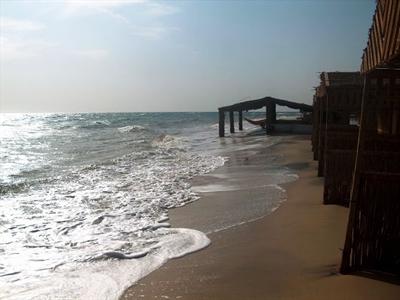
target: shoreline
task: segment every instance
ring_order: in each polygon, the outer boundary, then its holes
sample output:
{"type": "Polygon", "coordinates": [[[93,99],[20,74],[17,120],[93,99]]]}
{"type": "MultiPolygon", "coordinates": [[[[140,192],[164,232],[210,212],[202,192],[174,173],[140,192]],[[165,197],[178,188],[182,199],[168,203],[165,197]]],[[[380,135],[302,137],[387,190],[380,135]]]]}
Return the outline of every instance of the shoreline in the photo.
{"type": "MultiPolygon", "coordinates": [[[[347,221],[348,209],[340,206],[327,206],[322,204],[323,179],[316,176],[316,164],[312,159],[310,142],[306,135],[283,140],[269,148],[268,152],[283,156],[283,165],[296,171],[299,177],[296,181],[280,185],[286,190],[287,200],[280,204],[279,209],[257,220],[209,234],[212,244],[205,249],[179,259],[174,259],[142,279],[124,292],[120,299],[288,299],[336,299],[340,297],[344,299],[398,299],[400,292],[400,286],[359,276],[341,275],[337,272],[340,261],[347,221]]],[[[174,227],[185,227],[197,229],[195,223],[187,225],[189,217],[207,213],[210,208],[210,193],[203,193],[200,200],[169,212],[171,223],[174,227]]],[[[224,196],[227,203],[236,197],[239,201],[245,195],[239,191],[223,191],[214,196],[223,201],[224,196]]],[[[255,152],[248,160],[261,166],[266,157],[255,152]]],[[[249,197],[260,196],[263,190],[258,189],[249,197]]],[[[202,177],[193,179],[194,184],[201,182],[202,177]]],[[[244,171],[243,178],[247,175],[244,171]]]]}

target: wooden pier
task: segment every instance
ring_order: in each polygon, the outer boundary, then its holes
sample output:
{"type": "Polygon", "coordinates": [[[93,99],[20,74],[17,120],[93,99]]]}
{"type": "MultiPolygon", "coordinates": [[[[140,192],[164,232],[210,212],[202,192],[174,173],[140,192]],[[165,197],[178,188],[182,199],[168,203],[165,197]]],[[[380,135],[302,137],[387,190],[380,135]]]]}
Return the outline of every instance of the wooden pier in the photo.
{"type": "Polygon", "coordinates": [[[292,123],[300,124],[310,124],[305,121],[287,120],[289,121],[277,120],[276,113],[276,105],[283,106],[298,110],[302,113],[312,113],[313,109],[311,105],[284,100],[271,97],[265,97],[260,99],[252,100],[241,102],[228,106],[218,108],[219,114],[219,137],[225,137],[225,113],[228,111],[229,115],[230,133],[235,133],[235,122],[234,117],[236,112],[238,116],[238,129],[243,131],[243,112],[246,112],[250,110],[257,110],[265,107],[265,112],[266,120],[264,128],[265,128],[266,134],[272,134],[276,124],[294,124],[292,123]]]}

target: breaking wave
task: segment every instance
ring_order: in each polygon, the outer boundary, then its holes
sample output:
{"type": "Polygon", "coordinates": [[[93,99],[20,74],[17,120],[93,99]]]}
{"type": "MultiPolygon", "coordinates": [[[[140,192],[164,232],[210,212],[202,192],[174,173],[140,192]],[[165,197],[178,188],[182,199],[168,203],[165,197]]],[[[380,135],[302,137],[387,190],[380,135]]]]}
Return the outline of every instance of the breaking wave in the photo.
{"type": "Polygon", "coordinates": [[[0,189],[2,208],[0,215],[0,243],[2,259],[0,263],[0,296],[12,299],[44,298],[57,293],[71,299],[84,298],[114,298],[126,287],[172,258],[181,256],[207,246],[210,240],[203,233],[195,230],[170,228],[168,221],[168,209],[182,206],[198,199],[197,194],[191,190],[189,180],[194,176],[207,173],[224,164],[225,159],[202,152],[190,152],[190,141],[175,128],[162,133],[156,128],[147,128],[148,119],[140,126],[127,115],[115,114],[102,119],[103,115],[41,116],[36,118],[46,127],[36,127],[41,134],[35,138],[13,135],[0,153],[7,153],[6,162],[10,167],[10,173],[2,174],[0,189]],[[29,151],[34,148],[38,150],[35,157],[44,157],[40,165],[29,151]],[[109,284],[97,284],[103,277],[109,284]],[[22,171],[27,165],[32,171],[22,171]]]}

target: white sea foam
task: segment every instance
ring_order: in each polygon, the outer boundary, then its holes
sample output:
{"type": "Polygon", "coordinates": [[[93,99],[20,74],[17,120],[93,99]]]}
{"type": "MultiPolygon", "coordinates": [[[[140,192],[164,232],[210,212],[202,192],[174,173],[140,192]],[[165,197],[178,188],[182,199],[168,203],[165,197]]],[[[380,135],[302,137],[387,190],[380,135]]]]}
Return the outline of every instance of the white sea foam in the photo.
{"type": "Polygon", "coordinates": [[[160,236],[158,241],[152,247],[152,249],[148,255],[139,259],[113,260],[106,260],[77,265],[72,269],[67,270],[60,268],[54,271],[51,279],[43,280],[39,283],[35,283],[32,288],[28,286],[21,290],[8,294],[3,295],[10,299],[48,299],[58,295],[63,299],[117,299],[125,289],[164,264],[170,259],[179,258],[186,255],[207,247],[210,241],[204,233],[196,230],[179,228],[169,229],[158,229],[160,236]]]}
{"type": "Polygon", "coordinates": [[[286,191],[284,188],[277,184],[269,184],[268,186],[274,187],[275,188],[283,192],[287,192],[286,191]]]}
{"type": "Polygon", "coordinates": [[[131,125],[129,126],[119,127],[118,129],[121,133],[132,132],[138,131],[145,130],[145,127],[138,125],[131,125]]]}
{"type": "Polygon", "coordinates": [[[156,138],[152,141],[152,146],[157,147],[168,150],[173,149],[180,149],[182,150],[187,148],[187,147],[182,138],[180,138],[170,135],[166,134],[162,134],[156,138]]]}
{"type": "MultiPolygon", "coordinates": [[[[40,287],[40,294],[68,294],[75,284],[88,286],[91,278],[107,278],[109,268],[103,272],[96,269],[93,277],[85,274],[86,267],[90,269],[92,264],[104,266],[100,261],[95,263],[90,260],[106,252],[115,251],[127,254],[140,252],[148,247],[165,243],[169,249],[159,253],[154,251],[144,259],[149,265],[139,263],[136,267],[147,267],[143,270],[136,270],[133,279],[153,270],[170,258],[180,256],[204,246],[204,242],[186,242],[199,238],[201,233],[193,231],[174,231],[168,222],[167,209],[182,206],[199,198],[191,189],[188,180],[194,176],[207,173],[224,164],[225,159],[221,157],[196,154],[185,151],[186,147],[183,140],[170,135],[162,135],[152,143],[153,147],[146,150],[133,152],[117,158],[106,164],[96,164],[75,167],[66,178],[60,177],[58,181],[44,189],[18,195],[18,199],[11,197],[2,199],[2,210],[1,219],[5,230],[0,230],[2,253],[6,259],[0,263],[0,273],[4,280],[0,285],[0,297],[16,293],[16,297],[25,298],[26,289],[36,291],[40,281],[59,290],[48,287],[40,287]],[[174,232],[169,238],[164,232],[174,232]],[[176,248],[172,243],[176,239],[176,248]],[[71,267],[77,268],[71,273],[71,267]],[[86,261],[84,268],[80,267],[86,261]]],[[[115,289],[123,285],[123,280],[117,284],[112,279],[101,286],[105,289],[100,298],[108,298],[108,294],[116,295],[115,289]]],[[[69,298],[83,297],[80,293],[86,289],[78,289],[77,295],[69,298]]]]}
{"type": "Polygon", "coordinates": [[[242,188],[239,186],[235,186],[224,184],[207,184],[209,185],[205,185],[193,186],[192,189],[194,192],[199,193],[199,192],[204,193],[216,192],[231,191],[239,190],[242,188]]]}
{"type": "Polygon", "coordinates": [[[110,126],[111,122],[108,120],[99,120],[92,123],[95,125],[101,125],[110,126]]]}

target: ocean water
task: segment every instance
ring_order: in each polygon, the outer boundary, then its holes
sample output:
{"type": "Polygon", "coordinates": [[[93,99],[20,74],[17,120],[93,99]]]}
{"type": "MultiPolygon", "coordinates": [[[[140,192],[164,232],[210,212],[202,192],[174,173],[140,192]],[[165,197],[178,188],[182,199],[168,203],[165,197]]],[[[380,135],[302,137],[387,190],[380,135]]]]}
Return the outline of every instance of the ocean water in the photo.
{"type": "Polygon", "coordinates": [[[88,114],[0,114],[0,298],[19,299],[116,299],[126,287],[162,265],[170,259],[182,256],[207,246],[210,242],[205,233],[190,228],[171,228],[168,222],[168,210],[197,200],[199,196],[190,186],[190,178],[208,173],[223,165],[226,160],[224,153],[234,150],[235,145],[228,145],[217,138],[217,113],[92,113],[88,114]]]}

